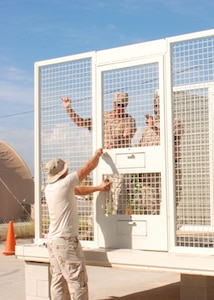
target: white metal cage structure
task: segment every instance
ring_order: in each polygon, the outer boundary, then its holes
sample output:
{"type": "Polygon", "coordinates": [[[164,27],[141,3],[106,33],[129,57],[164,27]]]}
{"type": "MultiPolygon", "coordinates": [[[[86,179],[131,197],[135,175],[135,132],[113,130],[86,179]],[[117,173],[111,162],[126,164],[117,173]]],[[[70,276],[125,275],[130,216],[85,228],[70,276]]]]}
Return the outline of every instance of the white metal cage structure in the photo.
{"type": "Polygon", "coordinates": [[[107,248],[123,248],[165,251],[172,249],[196,249],[203,252],[213,247],[214,237],[213,185],[214,125],[214,30],[201,32],[116,48],[47,60],[35,63],[35,86],[36,172],[35,177],[37,217],[36,222],[36,240],[48,232],[49,220],[43,189],[46,183],[46,177],[43,166],[53,157],[59,157],[70,160],[69,172],[74,171],[83,165],[98,147],[103,147],[105,152],[98,167],[83,184],[97,184],[106,177],[112,181],[111,191],[105,194],[100,193],[78,198],[78,209],[80,221],[79,236],[84,244],[107,248]],[[67,95],[71,100],[70,106],[77,115],[75,119],[63,106],[61,98],[67,95]]]}
{"type": "Polygon", "coordinates": [[[204,36],[196,38],[172,43],[171,47],[172,77],[172,87],[174,91],[173,98],[173,116],[180,119],[184,126],[184,130],[181,141],[179,163],[179,174],[175,183],[179,202],[177,216],[179,232],[177,236],[177,243],[179,246],[202,247],[213,247],[213,153],[213,91],[214,75],[213,70],[214,40],[213,36],[204,36]]]}

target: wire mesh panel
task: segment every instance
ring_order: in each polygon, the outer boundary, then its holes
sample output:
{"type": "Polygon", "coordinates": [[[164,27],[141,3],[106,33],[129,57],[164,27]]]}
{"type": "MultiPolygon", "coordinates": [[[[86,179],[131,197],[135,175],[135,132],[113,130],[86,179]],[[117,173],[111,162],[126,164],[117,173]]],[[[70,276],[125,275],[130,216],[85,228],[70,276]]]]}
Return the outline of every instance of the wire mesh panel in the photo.
{"type": "MultiPolygon", "coordinates": [[[[92,115],[92,76],[91,57],[77,60],[67,61],[59,63],[41,66],[39,70],[40,84],[39,82],[40,92],[40,102],[41,112],[40,116],[41,138],[41,163],[42,182],[43,188],[46,184],[46,175],[44,171],[44,167],[49,160],[55,157],[59,157],[70,161],[69,168],[69,173],[77,170],[92,156],[92,136],[89,130],[74,123],[69,114],[69,109],[64,107],[61,98],[66,96],[70,98],[69,108],[71,108],[84,118],[92,115]]],[[[94,235],[92,218],[93,214],[92,196],[88,197],[77,197],[78,210],[80,222],[79,231],[79,235],[81,239],[92,240],[94,235]]],[[[49,222],[49,216],[44,195],[42,192],[42,233],[45,234],[48,232],[49,222]]],[[[93,181],[92,177],[88,177],[82,184],[92,185],[93,181]]]]}
{"type": "Polygon", "coordinates": [[[174,151],[175,161],[175,179],[176,193],[177,215],[177,246],[204,247],[213,247],[213,212],[212,208],[213,198],[213,184],[212,180],[213,176],[213,163],[212,146],[213,124],[212,120],[213,116],[212,99],[210,91],[214,79],[213,75],[214,37],[198,38],[172,44],[172,67],[173,95],[174,123],[179,122],[179,131],[174,125],[175,143],[174,151]]]}
{"type": "Polygon", "coordinates": [[[105,204],[105,214],[109,214],[144,215],[156,215],[160,214],[161,196],[161,173],[142,173],[136,174],[121,174],[120,175],[114,174],[105,174],[103,178],[108,178],[112,181],[111,189],[110,193],[106,193],[105,204]]]}
{"type": "Polygon", "coordinates": [[[104,106],[104,110],[105,112],[103,118],[104,126],[104,147],[107,147],[109,143],[115,142],[112,146],[115,148],[141,146],[140,141],[147,119],[147,115],[154,114],[154,104],[153,102],[155,90],[159,89],[159,64],[155,62],[146,64],[116,69],[103,72],[103,84],[104,106]],[[123,116],[124,124],[114,124],[116,121],[110,125],[109,117],[106,113],[111,111],[115,104],[119,106],[124,105],[119,112],[123,116]],[[126,93],[127,97],[125,102],[120,104],[120,99],[117,100],[116,93],[126,93]],[[129,128],[132,133],[129,138],[125,139],[125,137],[120,133],[123,132],[125,126],[129,128]],[[108,130],[105,129],[108,125],[108,130]],[[114,131],[116,127],[117,131],[114,131]],[[118,129],[120,127],[120,132],[118,129]]]}
{"type": "MultiPolygon", "coordinates": [[[[160,145],[160,111],[158,102],[158,109],[156,111],[154,99],[159,87],[159,64],[156,62],[116,69],[103,72],[104,112],[103,120],[104,124],[104,147],[116,148],[149,146],[160,145]],[[149,124],[150,120],[157,126],[156,131],[150,130],[149,124]],[[123,101],[119,98],[121,94],[125,94],[126,100],[123,101]],[[126,128],[128,133],[125,137],[124,128],[126,128]],[[117,113],[121,114],[117,117],[114,117],[117,113]]],[[[105,174],[112,182],[110,195],[106,196],[106,201],[105,214],[141,214],[156,215],[160,213],[161,197],[160,189],[161,181],[161,174],[151,173],[138,173],[136,174],[105,174]]],[[[139,172],[143,170],[139,168],[139,172]]]]}

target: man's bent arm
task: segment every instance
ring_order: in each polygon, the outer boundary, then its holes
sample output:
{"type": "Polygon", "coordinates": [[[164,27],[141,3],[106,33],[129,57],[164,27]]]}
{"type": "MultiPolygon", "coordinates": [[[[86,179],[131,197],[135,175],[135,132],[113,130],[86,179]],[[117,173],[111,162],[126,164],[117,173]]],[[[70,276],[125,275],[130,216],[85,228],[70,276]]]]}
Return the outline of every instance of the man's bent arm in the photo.
{"type": "Polygon", "coordinates": [[[109,180],[105,180],[98,186],[77,186],[75,189],[75,195],[86,195],[99,191],[108,192],[110,189],[111,182],[109,180]]]}

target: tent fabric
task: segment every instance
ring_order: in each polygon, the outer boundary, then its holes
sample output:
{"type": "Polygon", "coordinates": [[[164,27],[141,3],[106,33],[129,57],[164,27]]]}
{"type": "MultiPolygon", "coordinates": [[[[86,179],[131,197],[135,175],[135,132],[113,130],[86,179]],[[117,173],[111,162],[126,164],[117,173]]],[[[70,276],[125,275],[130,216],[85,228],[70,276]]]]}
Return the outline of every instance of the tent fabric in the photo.
{"type": "Polygon", "coordinates": [[[14,220],[22,218],[26,215],[26,208],[34,203],[34,181],[28,168],[24,161],[16,151],[10,146],[6,143],[0,140],[0,204],[0,221],[2,222],[10,220],[14,220]]]}

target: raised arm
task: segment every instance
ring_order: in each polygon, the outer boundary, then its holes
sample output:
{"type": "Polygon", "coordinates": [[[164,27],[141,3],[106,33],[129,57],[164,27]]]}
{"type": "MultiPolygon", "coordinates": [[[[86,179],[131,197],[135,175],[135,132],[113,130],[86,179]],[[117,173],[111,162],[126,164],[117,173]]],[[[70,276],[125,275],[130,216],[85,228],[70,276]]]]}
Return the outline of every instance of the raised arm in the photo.
{"type": "Polygon", "coordinates": [[[99,160],[102,154],[103,154],[103,150],[100,148],[101,149],[97,149],[94,155],[82,168],[77,171],[78,176],[80,181],[83,181],[88,175],[88,174],[96,168],[99,162],[99,160]]]}
{"type": "Polygon", "coordinates": [[[62,100],[62,104],[71,120],[79,127],[83,127],[88,128],[89,131],[93,130],[92,129],[92,123],[91,118],[87,118],[85,119],[79,116],[71,107],[71,99],[67,97],[64,97],[60,100],[62,100]]]}

